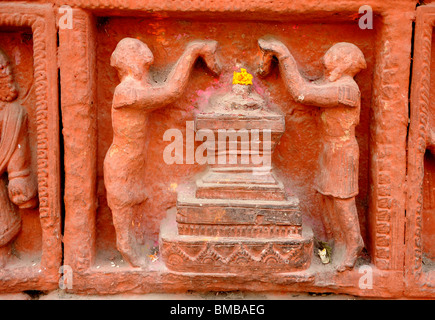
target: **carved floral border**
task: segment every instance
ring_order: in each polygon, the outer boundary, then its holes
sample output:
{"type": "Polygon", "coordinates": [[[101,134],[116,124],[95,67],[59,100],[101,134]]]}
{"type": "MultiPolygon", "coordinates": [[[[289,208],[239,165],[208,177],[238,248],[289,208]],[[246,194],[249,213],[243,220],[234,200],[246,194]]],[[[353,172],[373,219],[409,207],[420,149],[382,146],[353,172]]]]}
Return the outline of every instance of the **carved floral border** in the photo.
{"type": "Polygon", "coordinates": [[[37,172],[39,203],[39,210],[42,233],[42,253],[40,263],[34,266],[23,267],[12,269],[0,270],[0,291],[42,290],[54,288],[58,281],[58,270],[60,266],[62,257],[59,185],[59,172],[58,123],[57,96],[56,33],[55,21],[51,6],[30,4],[14,3],[0,3],[0,28],[7,27],[17,28],[26,27],[32,29],[33,39],[33,58],[34,80],[36,99],[35,105],[37,144],[37,172]]]}
{"type": "Polygon", "coordinates": [[[422,254],[422,227],[424,160],[427,144],[427,135],[429,127],[428,116],[430,100],[431,64],[433,29],[435,25],[435,6],[428,6],[418,7],[415,30],[415,38],[411,93],[411,108],[408,147],[408,174],[406,225],[406,246],[405,273],[409,294],[416,295],[435,294],[435,270],[429,271],[423,271],[422,254]]]}

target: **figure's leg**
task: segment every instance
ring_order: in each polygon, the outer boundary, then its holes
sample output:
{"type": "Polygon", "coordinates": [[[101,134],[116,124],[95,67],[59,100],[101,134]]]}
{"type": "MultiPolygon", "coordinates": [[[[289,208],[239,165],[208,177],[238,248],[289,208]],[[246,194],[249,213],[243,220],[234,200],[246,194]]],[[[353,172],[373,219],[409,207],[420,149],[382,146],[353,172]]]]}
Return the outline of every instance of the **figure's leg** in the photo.
{"type": "Polygon", "coordinates": [[[333,221],[331,220],[334,208],[333,207],[333,203],[329,196],[322,196],[324,208],[324,211],[322,215],[322,220],[325,230],[327,241],[335,239],[334,238],[334,234],[332,225],[333,221]]]}
{"type": "Polygon", "coordinates": [[[127,206],[123,207],[117,208],[112,208],[113,223],[116,231],[116,240],[117,248],[122,255],[124,259],[134,267],[142,267],[145,263],[145,257],[140,255],[135,237],[132,223],[133,219],[134,206],[127,206]]]}
{"type": "Polygon", "coordinates": [[[342,246],[344,242],[343,230],[341,228],[340,222],[338,218],[338,213],[337,211],[335,198],[330,196],[325,196],[325,198],[326,206],[329,218],[330,227],[333,235],[334,246],[336,247],[338,246],[342,246]]]}
{"type": "Polygon", "coordinates": [[[133,197],[138,195],[139,184],[137,182],[138,176],[131,174],[135,171],[131,167],[137,164],[126,153],[114,152],[111,157],[113,144],[108,152],[104,161],[104,181],[106,189],[107,201],[109,207],[112,213],[112,218],[116,234],[116,245],[124,260],[134,267],[139,267],[144,265],[145,258],[138,252],[136,239],[134,233],[133,219],[136,208],[137,199],[133,197]],[[121,163],[127,162],[129,167],[128,169],[121,163]]]}
{"type": "Polygon", "coordinates": [[[354,266],[357,258],[363,248],[364,244],[361,235],[357,211],[354,197],[347,199],[341,199],[335,198],[334,200],[336,216],[344,237],[346,247],[343,259],[337,267],[337,271],[343,271],[347,269],[352,269],[354,266]]]}
{"type": "Polygon", "coordinates": [[[341,229],[340,223],[337,217],[338,216],[335,205],[335,198],[325,195],[324,197],[329,221],[332,234],[333,235],[332,240],[333,241],[331,245],[333,248],[332,259],[339,261],[343,255],[345,248],[345,244],[343,238],[343,233],[341,229]]]}
{"type": "Polygon", "coordinates": [[[9,244],[5,244],[7,245],[0,247],[0,268],[4,268],[6,265],[11,256],[11,247],[9,244]]]}

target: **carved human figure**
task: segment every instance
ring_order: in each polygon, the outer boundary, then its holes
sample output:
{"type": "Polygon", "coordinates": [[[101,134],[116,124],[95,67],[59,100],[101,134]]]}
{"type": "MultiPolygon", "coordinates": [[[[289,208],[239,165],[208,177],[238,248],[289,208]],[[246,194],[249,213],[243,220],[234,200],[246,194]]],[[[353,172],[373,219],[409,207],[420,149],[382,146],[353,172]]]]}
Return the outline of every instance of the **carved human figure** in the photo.
{"type": "Polygon", "coordinates": [[[184,52],[172,69],[166,80],[162,83],[155,83],[150,77],[149,69],[153,62],[153,55],[146,44],[137,39],[129,38],[124,38],[118,44],[111,57],[111,64],[118,72],[121,83],[116,87],[112,103],[112,113],[113,141],[106,155],[104,162],[104,178],[108,203],[112,213],[116,236],[117,247],[125,260],[135,267],[139,267],[145,265],[145,256],[140,254],[139,246],[133,234],[132,225],[134,212],[145,204],[148,197],[145,188],[146,183],[143,179],[148,135],[148,116],[152,111],[174,102],[184,91],[187,85],[190,74],[197,58],[201,57],[212,72],[216,75],[220,72],[220,65],[216,57],[217,42],[213,41],[196,41],[189,43],[184,52]]]}
{"type": "Polygon", "coordinates": [[[28,143],[27,128],[27,118],[26,111],[17,100],[18,94],[18,90],[14,80],[12,69],[9,61],[5,53],[0,50],[0,267],[4,267],[11,254],[11,243],[21,229],[21,218],[17,207],[23,209],[32,208],[38,205],[37,194],[37,184],[34,177],[31,172],[30,163],[30,152],[28,143]]]}
{"type": "Polygon", "coordinates": [[[311,82],[304,78],[299,71],[296,61],[286,46],[280,41],[270,38],[257,41],[264,55],[259,70],[260,75],[265,76],[269,73],[272,67],[273,56],[278,60],[280,72],[288,89],[294,100],[302,104],[313,106],[320,108],[320,115],[319,124],[323,141],[323,147],[319,159],[319,170],[316,177],[315,188],[323,196],[326,206],[326,210],[324,218],[326,232],[329,238],[333,237],[335,250],[342,253],[336,268],[340,272],[352,268],[364,244],[361,236],[355,200],[358,190],[359,147],[355,135],[355,127],[359,123],[360,111],[360,93],[358,85],[353,78],[357,73],[366,68],[366,64],[364,56],[360,49],[353,44],[344,42],[333,45],[325,54],[322,59],[324,70],[324,78],[319,81],[311,82]]]}

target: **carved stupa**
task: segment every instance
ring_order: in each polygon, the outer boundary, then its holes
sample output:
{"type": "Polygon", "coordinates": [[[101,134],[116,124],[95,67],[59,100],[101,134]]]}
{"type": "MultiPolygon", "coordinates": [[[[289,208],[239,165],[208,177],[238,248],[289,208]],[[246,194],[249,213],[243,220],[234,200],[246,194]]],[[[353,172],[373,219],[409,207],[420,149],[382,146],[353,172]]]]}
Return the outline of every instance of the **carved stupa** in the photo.
{"type": "Polygon", "coordinates": [[[247,81],[241,81],[233,81],[232,91],[210,97],[206,109],[195,117],[195,131],[210,130],[214,133],[216,143],[213,152],[208,151],[209,165],[202,175],[179,191],[175,217],[170,217],[162,224],[161,237],[161,251],[163,259],[168,269],[183,272],[213,272],[211,273],[258,271],[287,272],[303,270],[310,266],[313,242],[311,230],[302,226],[302,219],[298,198],[286,194],[283,183],[278,179],[271,169],[270,161],[273,152],[285,130],[285,120],[283,115],[267,103],[263,97],[253,90],[252,82],[248,84],[239,83],[247,81]],[[176,219],[176,225],[171,220],[176,219]],[[264,161],[259,163],[258,158],[264,161]]]}

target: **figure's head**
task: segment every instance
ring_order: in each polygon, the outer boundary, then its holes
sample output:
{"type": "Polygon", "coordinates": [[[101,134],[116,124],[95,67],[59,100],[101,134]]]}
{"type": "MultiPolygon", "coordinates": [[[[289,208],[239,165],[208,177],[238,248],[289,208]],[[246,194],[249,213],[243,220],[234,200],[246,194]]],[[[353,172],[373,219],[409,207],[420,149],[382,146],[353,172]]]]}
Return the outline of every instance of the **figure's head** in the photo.
{"type": "Polygon", "coordinates": [[[0,101],[4,101],[7,102],[15,100],[18,94],[18,91],[13,77],[13,73],[11,65],[9,60],[5,53],[0,49],[0,101]]]}
{"type": "Polygon", "coordinates": [[[325,68],[326,77],[332,82],[335,81],[345,75],[353,77],[360,71],[366,68],[366,62],[363,54],[359,48],[351,43],[342,42],[333,45],[325,54],[323,57],[323,64],[325,68]]]}
{"type": "Polygon", "coordinates": [[[152,53],[149,49],[148,46],[141,41],[137,39],[131,38],[123,38],[117,45],[111,57],[111,66],[115,67],[121,77],[129,75],[137,79],[141,79],[143,76],[145,71],[147,71],[149,67],[153,62],[154,58],[152,53]]]}

